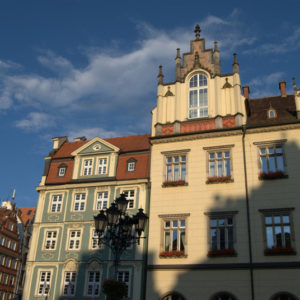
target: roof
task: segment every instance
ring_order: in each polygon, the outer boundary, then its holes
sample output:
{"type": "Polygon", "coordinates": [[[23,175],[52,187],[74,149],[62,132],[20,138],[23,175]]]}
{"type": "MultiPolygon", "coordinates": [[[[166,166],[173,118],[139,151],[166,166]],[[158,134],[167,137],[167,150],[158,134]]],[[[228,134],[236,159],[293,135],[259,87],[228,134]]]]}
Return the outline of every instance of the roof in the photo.
{"type": "Polygon", "coordinates": [[[28,223],[28,221],[32,220],[33,216],[34,217],[36,209],[35,207],[25,207],[23,208],[19,208],[20,216],[20,218],[24,226],[26,226],[28,223]]]}
{"type": "Polygon", "coordinates": [[[247,100],[248,102],[248,110],[247,125],[253,126],[258,125],[267,125],[285,123],[297,121],[294,95],[287,95],[287,97],[276,96],[261,98],[247,100]],[[276,113],[276,118],[268,118],[268,109],[274,109],[276,113]]]}
{"type": "MultiPolygon", "coordinates": [[[[118,137],[103,139],[112,144],[120,149],[121,153],[139,151],[145,150],[149,150],[150,148],[149,140],[150,134],[145,134],[141,135],[137,135],[122,137],[118,137]]],[[[53,158],[67,158],[72,157],[71,153],[85,144],[89,141],[77,141],[75,142],[65,142],[58,150],[53,156],[53,158]]]]}

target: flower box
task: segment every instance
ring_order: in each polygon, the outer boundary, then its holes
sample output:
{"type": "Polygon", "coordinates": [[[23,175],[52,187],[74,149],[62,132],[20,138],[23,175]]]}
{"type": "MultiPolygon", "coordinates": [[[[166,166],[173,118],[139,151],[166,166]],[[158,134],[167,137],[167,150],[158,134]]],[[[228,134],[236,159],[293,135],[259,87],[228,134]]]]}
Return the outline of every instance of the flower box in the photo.
{"type": "Polygon", "coordinates": [[[295,250],[293,248],[279,247],[275,247],[271,248],[267,248],[264,250],[264,254],[267,255],[291,255],[296,254],[295,250]]]}
{"type": "Polygon", "coordinates": [[[276,171],[278,172],[268,172],[270,173],[261,172],[259,175],[259,179],[262,180],[271,180],[283,178],[287,178],[288,176],[281,171],[276,171]]]}
{"type": "Polygon", "coordinates": [[[206,183],[207,184],[220,183],[224,183],[233,182],[233,178],[232,180],[231,176],[223,176],[219,177],[208,177],[206,183]]]}
{"type": "Polygon", "coordinates": [[[236,249],[221,249],[219,250],[210,250],[207,255],[209,257],[226,256],[236,256],[237,254],[235,250],[236,249]]]}
{"type": "Polygon", "coordinates": [[[176,181],[167,181],[163,182],[162,186],[165,187],[180,186],[188,185],[187,184],[185,180],[178,180],[176,181]]]}
{"type": "Polygon", "coordinates": [[[162,251],[159,256],[162,258],[173,257],[182,257],[186,256],[184,252],[185,251],[173,250],[171,251],[162,251]]]}

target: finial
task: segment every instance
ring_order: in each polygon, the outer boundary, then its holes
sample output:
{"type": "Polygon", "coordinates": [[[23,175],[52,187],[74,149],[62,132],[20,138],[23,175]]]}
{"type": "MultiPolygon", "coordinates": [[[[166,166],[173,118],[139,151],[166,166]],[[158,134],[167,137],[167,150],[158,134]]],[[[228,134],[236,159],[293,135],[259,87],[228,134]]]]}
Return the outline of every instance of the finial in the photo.
{"type": "Polygon", "coordinates": [[[233,54],[234,60],[234,64],[237,63],[238,63],[237,60],[237,54],[235,53],[233,54]]]}
{"type": "Polygon", "coordinates": [[[181,58],[180,53],[180,48],[175,49],[177,50],[177,54],[176,58],[181,58]]]}
{"type": "Polygon", "coordinates": [[[158,77],[158,84],[163,84],[163,78],[164,76],[162,70],[162,65],[160,65],[159,68],[159,73],[157,77],[158,77]]]}
{"type": "Polygon", "coordinates": [[[296,91],[297,89],[295,77],[292,78],[293,84],[293,88],[296,93],[296,91]]]}
{"type": "Polygon", "coordinates": [[[195,69],[196,67],[200,67],[200,64],[199,55],[197,51],[195,53],[194,65],[195,69]]]}
{"type": "Polygon", "coordinates": [[[195,32],[196,40],[199,40],[200,38],[200,34],[201,30],[199,24],[196,24],[194,32],[195,32]]]}
{"type": "Polygon", "coordinates": [[[218,42],[216,41],[214,41],[214,51],[218,51],[218,42]]]}

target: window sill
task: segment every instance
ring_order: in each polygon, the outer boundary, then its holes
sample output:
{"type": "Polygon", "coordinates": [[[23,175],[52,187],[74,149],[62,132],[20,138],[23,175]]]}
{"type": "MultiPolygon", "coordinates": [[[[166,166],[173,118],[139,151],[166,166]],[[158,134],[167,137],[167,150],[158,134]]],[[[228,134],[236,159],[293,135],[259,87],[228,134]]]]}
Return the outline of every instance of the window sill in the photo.
{"type": "Polygon", "coordinates": [[[235,250],[233,249],[224,249],[222,250],[210,250],[207,255],[209,257],[233,257],[237,256],[237,254],[235,250]]]}
{"type": "Polygon", "coordinates": [[[185,258],[188,256],[183,252],[185,251],[164,251],[159,254],[160,259],[161,258],[185,258]]]}
{"type": "Polygon", "coordinates": [[[230,177],[232,176],[224,176],[222,177],[208,177],[206,183],[207,184],[211,184],[226,183],[230,183],[235,181],[230,177]]]}
{"type": "Polygon", "coordinates": [[[185,181],[183,180],[180,180],[176,181],[167,181],[163,182],[162,187],[173,187],[182,186],[186,186],[189,184],[185,181]]]}
{"type": "Polygon", "coordinates": [[[268,256],[281,255],[295,255],[297,254],[295,250],[292,248],[274,248],[270,249],[265,249],[264,251],[264,255],[268,256]]]}
{"type": "Polygon", "coordinates": [[[284,179],[288,178],[288,175],[284,174],[283,172],[279,171],[280,172],[275,172],[263,173],[263,172],[259,174],[259,180],[269,180],[284,179]]]}

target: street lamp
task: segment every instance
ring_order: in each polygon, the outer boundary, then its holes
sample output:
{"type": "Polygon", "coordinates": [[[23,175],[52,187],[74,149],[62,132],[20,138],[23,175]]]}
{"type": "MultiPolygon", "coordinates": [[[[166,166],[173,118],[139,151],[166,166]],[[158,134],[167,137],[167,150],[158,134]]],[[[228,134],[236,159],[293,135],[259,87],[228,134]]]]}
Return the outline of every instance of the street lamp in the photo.
{"type": "Polygon", "coordinates": [[[124,194],[121,194],[119,198],[116,199],[106,211],[101,210],[99,214],[94,217],[96,232],[98,236],[98,245],[107,245],[112,251],[114,255],[114,279],[118,280],[118,268],[121,256],[124,251],[133,244],[140,244],[141,235],[145,228],[148,217],[147,215],[143,213],[143,209],[141,207],[136,215],[130,216],[125,213],[129,202],[126,198],[124,194]]]}

